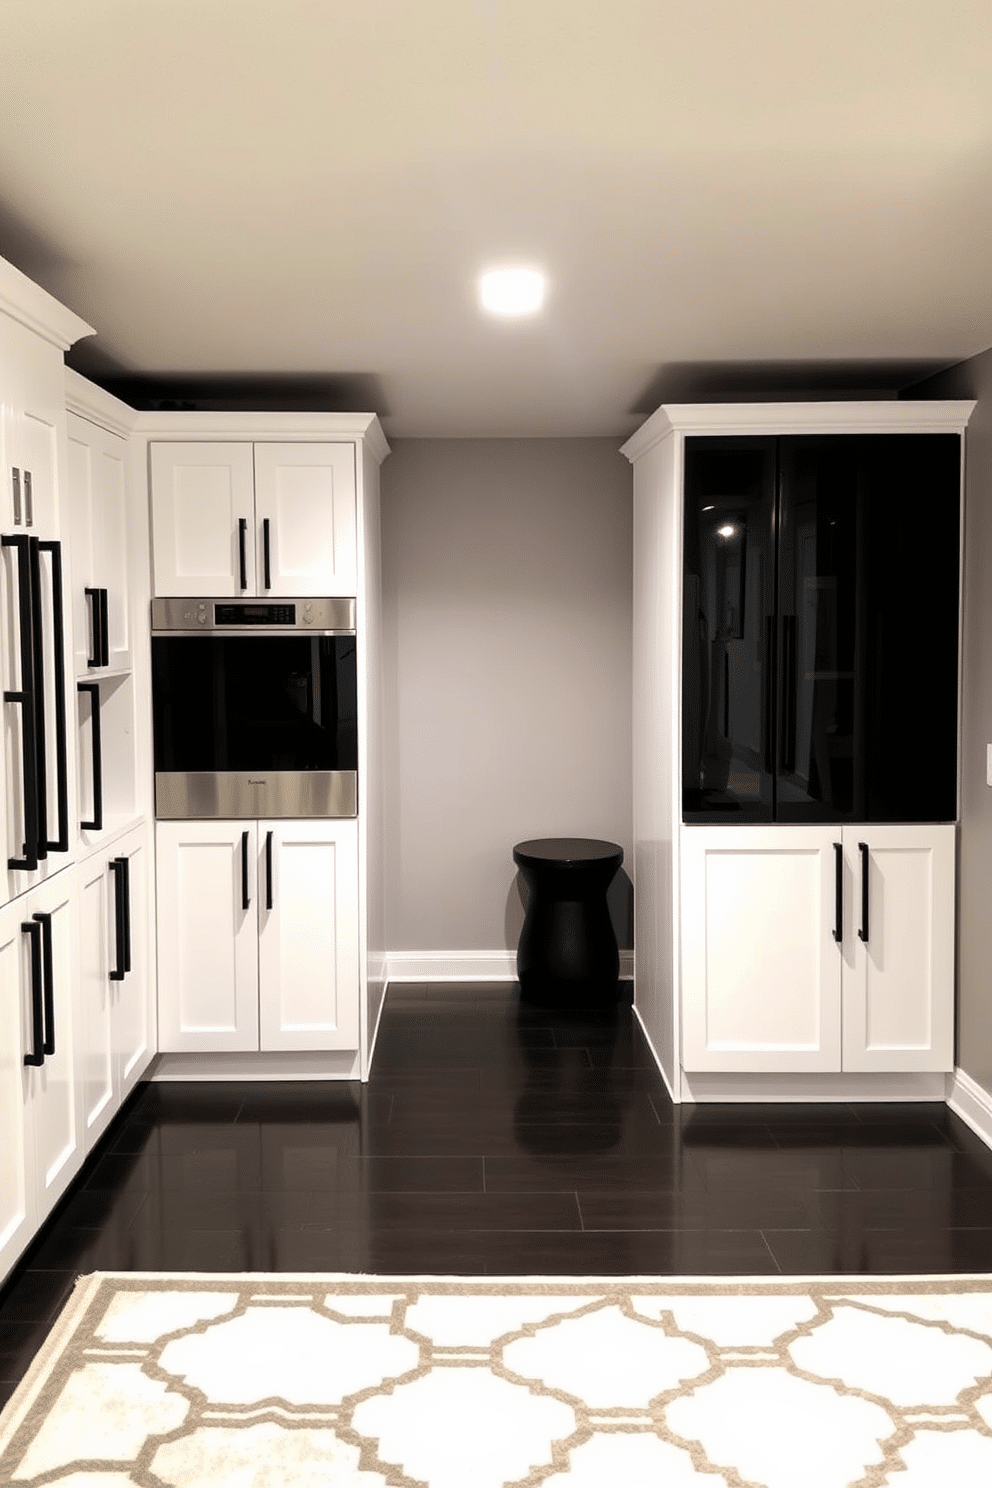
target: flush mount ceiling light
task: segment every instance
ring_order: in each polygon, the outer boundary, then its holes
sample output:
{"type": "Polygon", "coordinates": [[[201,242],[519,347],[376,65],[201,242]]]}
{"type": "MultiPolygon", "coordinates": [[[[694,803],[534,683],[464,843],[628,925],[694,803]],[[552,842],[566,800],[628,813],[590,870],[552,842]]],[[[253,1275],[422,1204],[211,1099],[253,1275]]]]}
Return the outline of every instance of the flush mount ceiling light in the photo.
{"type": "Polygon", "coordinates": [[[545,276],[537,269],[520,267],[509,267],[488,271],[482,274],[479,280],[479,296],[482,307],[490,313],[506,317],[521,316],[536,313],[543,304],[545,292],[545,276]]]}

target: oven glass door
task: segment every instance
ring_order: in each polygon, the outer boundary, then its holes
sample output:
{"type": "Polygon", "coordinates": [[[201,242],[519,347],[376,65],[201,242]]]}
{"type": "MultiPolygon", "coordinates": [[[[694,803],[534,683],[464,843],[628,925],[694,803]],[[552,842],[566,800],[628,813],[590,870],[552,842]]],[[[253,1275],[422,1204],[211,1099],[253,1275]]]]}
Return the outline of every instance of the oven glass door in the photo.
{"type": "Polygon", "coordinates": [[[269,635],[152,636],[154,739],[155,773],[203,772],[353,771],[357,770],[357,688],[355,636],[269,635]]]}

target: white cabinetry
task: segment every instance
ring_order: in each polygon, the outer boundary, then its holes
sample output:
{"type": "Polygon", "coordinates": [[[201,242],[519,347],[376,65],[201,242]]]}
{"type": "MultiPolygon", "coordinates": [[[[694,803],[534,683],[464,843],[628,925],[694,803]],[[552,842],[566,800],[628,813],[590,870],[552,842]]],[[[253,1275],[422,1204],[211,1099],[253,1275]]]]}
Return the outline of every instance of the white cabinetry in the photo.
{"type": "Polygon", "coordinates": [[[683,1066],[687,1071],[794,1072],[946,1070],[952,1067],[954,865],[953,826],[883,826],[727,828],[685,827],[682,834],[683,1066]]]}
{"type": "Polygon", "coordinates": [[[131,669],[131,648],[128,584],[127,446],[124,438],[72,413],[68,415],[68,483],[72,578],[72,618],[76,675],[82,679],[107,670],[114,672],[131,669]]]}
{"type": "Polygon", "coordinates": [[[952,825],[891,826],[875,825],[843,829],[844,850],[843,1069],[857,1071],[950,1071],[953,1067],[955,875],[955,829],[952,825]],[[867,874],[867,926],[861,921],[867,874]]]}
{"type": "Polygon", "coordinates": [[[250,1051],[357,1050],[359,1042],[359,945],[357,821],[325,819],[311,822],[245,821],[158,822],[157,827],[159,986],[159,1046],[162,1051],[250,1051]]]}
{"type": "MultiPolygon", "coordinates": [[[[683,591],[684,500],[688,440],[712,450],[722,441],[783,446],[793,437],[828,436],[891,436],[934,435],[945,450],[963,436],[973,403],[921,401],[910,403],[675,405],[660,408],[623,448],[634,467],[633,768],[635,863],[635,997],[639,1013],[675,1100],[942,1098],[942,1073],[953,1068],[954,826],[949,813],[925,824],[819,825],[700,824],[682,821],[685,780],[723,789],[691,769],[684,780],[683,749],[696,760],[701,715],[683,704],[683,611],[696,623],[700,604],[683,591]],[[868,884],[868,940],[860,935],[862,883],[868,884]],[[842,923],[836,938],[839,867],[842,923]]],[[[773,754],[778,736],[786,760],[793,692],[762,693],[765,747],[773,754]]],[[[739,679],[723,652],[722,686],[705,692],[715,740],[731,738],[725,710],[739,679]]],[[[775,632],[754,631],[764,612],[748,598],[750,659],[774,659],[775,632]]],[[[723,639],[738,635],[745,598],[765,592],[749,576],[723,628],[723,639]]],[[[753,732],[737,751],[755,774],[770,768],[753,732]]],[[[795,616],[783,613],[781,643],[790,642],[788,677],[809,650],[791,650],[795,616]]],[[[717,672],[719,622],[710,635],[717,672]]],[[[833,593],[827,580],[817,580],[819,596],[833,593]]],[[[805,674],[821,667],[806,660],[805,674]]]]}
{"type": "Polygon", "coordinates": [[[150,446],[154,591],[159,596],[354,596],[357,582],[355,446],[351,443],[241,442],[234,443],[153,441],[150,446]]]}
{"type": "Polygon", "coordinates": [[[840,1066],[840,959],[832,935],[834,860],[829,833],[820,828],[684,828],[682,832],[683,1066],[689,1070],[837,1070],[840,1066]]]}
{"type": "Polygon", "coordinates": [[[70,869],[0,911],[0,1126],[3,1136],[3,1158],[0,1162],[0,1276],[4,1275],[80,1167],[85,1151],[77,1070],[75,1020],[75,870],[70,869]]]}
{"type": "Polygon", "coordinates": [[[91,1148],[140,1077],[155,1052],[151,998],[148,927],[149,863],[147,828],[143,825],[78,866],[80,995],[79,1010],[79,1079],[87,1150],[91,1148]]]}
{"type": "Polygon", "coordinates": [[[2,387],[3,487],[0,511],[4,532],[32,532],[47,537],[58,536],[58,485],[59,453],[65,425],[62,349],[28,327],[0,313],[0,383],[2,387]]]}

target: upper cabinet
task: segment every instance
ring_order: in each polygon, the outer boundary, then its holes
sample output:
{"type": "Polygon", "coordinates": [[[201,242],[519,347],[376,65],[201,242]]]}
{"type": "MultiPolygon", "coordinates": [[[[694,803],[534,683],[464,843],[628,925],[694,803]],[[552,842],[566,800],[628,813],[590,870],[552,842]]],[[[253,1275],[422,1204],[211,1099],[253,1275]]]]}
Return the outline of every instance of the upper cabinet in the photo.
{"type": "Polygon", "coordinates": [[[154,592],[161,596],[354,596],[357,585],[355,445],[351,442],[151,442],[150,463],[154,592]]]}
{"type": "Polygon", "coordinates": [[[68,416],[68,458],[69,520],[73,577],[72,610],[76,676],[85,678],[94,672],[129,670],[131,663],[131,643],[128,601],[128,574],[127,445],[122,437],[70,412],[68,416]]]}

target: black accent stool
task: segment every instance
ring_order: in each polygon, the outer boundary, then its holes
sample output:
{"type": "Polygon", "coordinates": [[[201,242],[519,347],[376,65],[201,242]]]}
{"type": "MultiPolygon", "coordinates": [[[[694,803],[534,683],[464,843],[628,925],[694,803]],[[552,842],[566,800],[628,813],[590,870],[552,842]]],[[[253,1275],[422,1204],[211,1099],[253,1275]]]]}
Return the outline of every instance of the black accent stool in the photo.
{"type": "Polygon", "coordinates": [[[605,894],[623,861],[623,849],[617,844],[592,839],[562,838],[525,841],[514,846],[513,857],[531,891],[518,945],[517,968],[522,1000],[535,1005],[589,1010],[613,1008],[619,991],[619,950],[605,894]]]}

